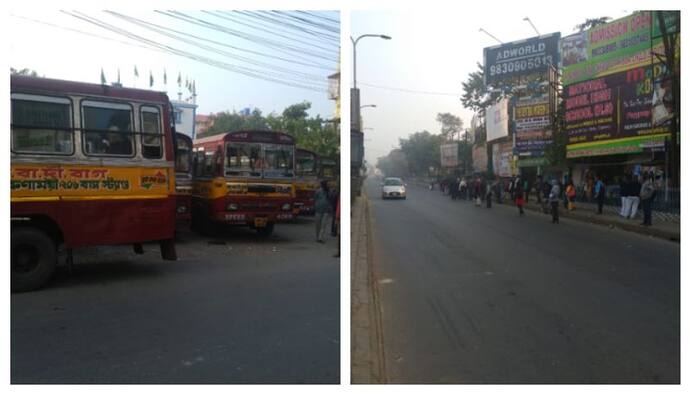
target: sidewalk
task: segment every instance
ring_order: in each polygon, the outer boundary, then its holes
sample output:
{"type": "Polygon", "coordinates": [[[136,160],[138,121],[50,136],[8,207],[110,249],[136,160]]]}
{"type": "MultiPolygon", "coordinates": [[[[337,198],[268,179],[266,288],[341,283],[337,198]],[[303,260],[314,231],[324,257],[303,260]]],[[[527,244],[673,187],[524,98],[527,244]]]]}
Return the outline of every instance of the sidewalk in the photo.
{"type": "Polygon", "coordinates": [[[379,323],[375,290],[373,286],[373,274],[371,270],[368,210],[368,201],[364,192],[361,197],[356,198],[352,206],[351,231],[351,383],[360,384],[379,383],[383,381],[383,374],[382,347],[380,343],[378,324],[379,323]]]}

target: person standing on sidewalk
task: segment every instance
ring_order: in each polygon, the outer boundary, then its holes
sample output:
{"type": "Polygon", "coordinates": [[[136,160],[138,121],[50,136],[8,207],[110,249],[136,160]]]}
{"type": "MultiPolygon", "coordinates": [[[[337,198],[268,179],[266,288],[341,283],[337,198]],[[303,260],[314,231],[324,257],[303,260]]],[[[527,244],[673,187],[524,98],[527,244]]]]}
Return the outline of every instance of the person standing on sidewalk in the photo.
{"type": "Polygon", "coordinates": [[[639,182],[638,176],[634,175],[629,185],[629,193],[628,197],[630,201],[630,210],[628,213],[628,219],[634,219],[637,213],[638,208],[640,201],[640,195],[641,185],[639,182]]]}
{"type": "Polygon", "coordinates": [[[567,207],[568,211],[571,211],[575,209],[575,204],[576,190],[574,185],[572,179],[569,179],[566,188],[565,192],[565,196],[567,200],[567,207]]]}
{"type": "Polygon", "coordinates": [[[519,210],[519,215],[522,216],[524,215],[523,204],[524,206],[524,195],[525,191],[524,188],[524,184],[518,176],[515,181],[514,191],[515,193],[515,203],[519,210]]]}
{"type": "Polygon", "coordinates": [[[641,187],[640,194],[640,198],[642,202],[643,211],[644,215],[644,219],[641,225],[646,226],[651,226],[652,207],[652,203],[655,196],[655,189],[653,181],[651,177],[647,174],[645,174],[643,183],[641,187]]]}
{"type": "Polygon", "coordinates": [[[486,200],[486,204],[487,208],[491,208],[493,195],[494,181],[487,180],[486,185],[486,195],[485,193],[486,200]]]}
{"type": "Polygon", "coordinates": [[[625,174],[622,179],[620,186],[620,191],[621,205],[620,216],[624,218],[628,217],[630,213],[630,203],[633,201],[629,199],[630,193],[631,185],[628,174],[625,174]]]}
{"type": "Polygon", "coordinates": [[[597,214],[603,214],[603,204],[604,204],[606,188],[604,183],[602,180],[600,175],[596,175],[596,182],[594,186],[594,193],[598,208],[597,214]]]}
{"type": "Polygon", "coordinates": [[[558,212],[560,201],[560,194],[561,192],[559,183],[557,179],[554,179],[549,193],[548,200],[551,206],[552,222],[558,224],[559,222],[559,217],[558,212]]]}
{"type": "Polygon", "coordinates": [[[326,230],[328,222],[328,217],[334,209],[331,204],[330,193],[327,182],[326,180],[321,181],[320,188],[316,191],[314,196],[315,202],[315,219],[316,241],[319,243],[324,243],[323,236],[326,230]]]}

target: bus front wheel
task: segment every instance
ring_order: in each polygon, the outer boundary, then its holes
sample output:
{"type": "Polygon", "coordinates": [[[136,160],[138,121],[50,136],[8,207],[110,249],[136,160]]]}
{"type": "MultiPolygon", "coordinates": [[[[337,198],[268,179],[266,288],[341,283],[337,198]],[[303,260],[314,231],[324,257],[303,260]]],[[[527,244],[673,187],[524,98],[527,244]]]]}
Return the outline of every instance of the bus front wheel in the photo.
{"type": "Polygon", "coordinates": [[[57,261],[57,252],[55,242],[45,232],[35,228],[27,227],[19,227],[11,230],[11,288],[12,292],[21,292],[35,290],[45,285],[55,272],[57,261]]]}
{"type": "Polygon", "coordinates": [[[265,227],[257,227],[256,229],[259,235],[263,237],[267,237],[271,235],[273,232],[274,227],[274,223],[267,223],[265,227]]]}

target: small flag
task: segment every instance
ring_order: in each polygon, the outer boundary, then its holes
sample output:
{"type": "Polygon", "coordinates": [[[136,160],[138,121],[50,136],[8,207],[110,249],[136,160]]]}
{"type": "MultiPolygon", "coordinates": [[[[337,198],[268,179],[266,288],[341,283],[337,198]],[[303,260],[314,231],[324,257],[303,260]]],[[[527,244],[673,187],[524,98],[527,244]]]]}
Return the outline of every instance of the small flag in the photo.
{"type": "Polygon", "coordinates": [[[192,84],[192,92],[195,96],[196,92],[195,81],[193,81],[192,84]]]}
{"type": "Polygon", "coordinates": [[[150,87],[152,87],[154,83],[154,79],[151,70],[150,73],[150,77],[149,84],[150,82],[150,87]]]}
{"type": "Polygon", "coordinates": [[[101,74],[100,76],[101,80],[101,84],[105,85],[107,83],[106,80],[104,73],[104,71],[102,67],[101,70],[101,74]]]}
{"type": "Polygon", "coordinates": [[[181,87],[181,73],[178,72],[178,80],[177,78],[178,87],[181,87]]]}
{"type": "Polygon", "coordinates": [[[139,76],[139,75],[136,65],[134,67],[134,75],[137,79],[139,76]]]}
{"type": "Polygon", "coordinates": [[[117,79],[117,83],[119,84],[121,83],[120,78],[120,71],[118,67],[117,79]]]}
{"type": "Polygon", "coordinates": [[[168,86],[167,85],[167,72],[164,67],[164,85],[168,86]]]}

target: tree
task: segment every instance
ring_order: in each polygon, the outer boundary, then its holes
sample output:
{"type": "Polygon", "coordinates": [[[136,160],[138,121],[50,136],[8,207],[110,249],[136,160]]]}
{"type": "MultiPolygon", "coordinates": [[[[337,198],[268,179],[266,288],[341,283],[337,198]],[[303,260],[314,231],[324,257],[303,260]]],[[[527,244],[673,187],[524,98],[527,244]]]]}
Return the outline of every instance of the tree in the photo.
{"type": "Polygon", "coordinates": [[[451,139],[454,134],[458,133],[462,130],[463,124],[462,120],[458,117],[450,113],[438,113],[436,119],[441,125],[441,134],[445,140],[451,139]]]}
{"type": "Polygon", "coordinates": [[[440,168],[440,145],[444,138],[440,135],[434,135],[425,130],[424,131],[415,133],[411,135],[406,139],[399,139],[400,150],[404,153],[409,165],[410,172],[414,174],[427,174],[429,167],[440,168]]]}
{"type": "Polygon", "coordinates": [[[577,31],[582,32],[586,30],[606,23],[611,20],[611,18],[606,16],[602,16],[604,17],[594,18],[590,19],[590,18],[586,19],[586,21],[575,26],[574,30],[579,30],[577,31]]]}
{"type": "Polygon", "coordinates": [[[10,67],[12,68],[10,70],[12,75],[20,75],[25,76],[38,77],[39,76],[37,72],[35,70],[27,68],[19,69],[21,70],[10,67]]]}
{"type": "Polygon", "coordinates": [[[484,81],[484,73],[483,66],[479,63],[477,63],[478,70],[469,74],[467,81],[463,82],[462,85],[463,94],[461,97],[461,101],[464,107],[472,110],[479,113],[495,103],[502,94],[498,91],[489,92],[489,89],[484,81]]]}

